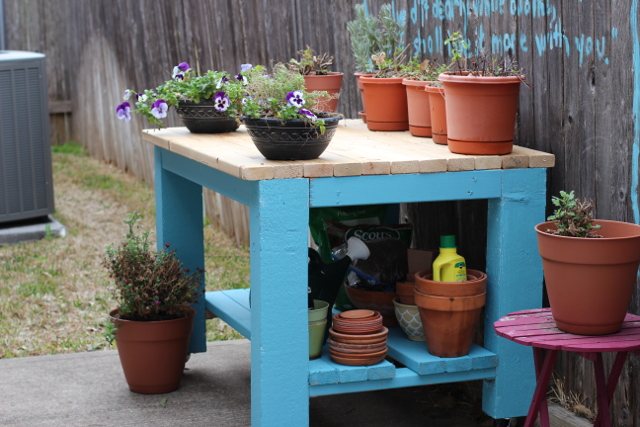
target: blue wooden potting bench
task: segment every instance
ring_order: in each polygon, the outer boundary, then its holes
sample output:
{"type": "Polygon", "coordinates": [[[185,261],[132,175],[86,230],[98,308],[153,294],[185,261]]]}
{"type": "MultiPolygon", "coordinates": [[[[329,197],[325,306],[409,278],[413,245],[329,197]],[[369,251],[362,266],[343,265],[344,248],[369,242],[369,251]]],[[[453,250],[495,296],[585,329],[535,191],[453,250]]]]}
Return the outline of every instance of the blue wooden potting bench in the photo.
{"type": "Polygon", "coordinates": [[[321,159],[304,161],[269,161],[260,155],[242,125],[237,132],[217,135],[191,134],[184,127],[143,131],[143,139],[155,145],[155,174],[157,235],[159,247],[169,241],[187,268],[203,268],[204,262],[202,190],[203,186],[248,206],[250,218],[250,290],[207,292],[198,304],[195,328],[191,342],[190,352],[205,352],[205,307],[251,340],[251,417],[253,426],[308,426],[309,397],[322,395],[484,379],[483,410],[495,419],[526,415],[536,381],[531,369],[533,356],[523,347],[495,336],[492,323],[512,311],[541,307],[542,299],[542,269],[533,226],[544,220],[546,192],[546,169],[554,164],[554,155],[520,147],[506,156],[472,156],[455,154],[426,138],[414,138],[407,132],[370,132],[360,120],[344,120],[321,159]],[[399,330],[390,329],[388,356],[401,364],[385,362],[369,367],[350,367],[333,363],[325,350],[321,359],[308,361],[307,296],[307,261],[309,209],[319,207],[388,204],[473,199],[488,199],[487,260],[488,288],[484,323],[485,327],[484,347],[474,346],[468,356],[447,359],[430,356],[424,343],[408,341],[399,330]]]}

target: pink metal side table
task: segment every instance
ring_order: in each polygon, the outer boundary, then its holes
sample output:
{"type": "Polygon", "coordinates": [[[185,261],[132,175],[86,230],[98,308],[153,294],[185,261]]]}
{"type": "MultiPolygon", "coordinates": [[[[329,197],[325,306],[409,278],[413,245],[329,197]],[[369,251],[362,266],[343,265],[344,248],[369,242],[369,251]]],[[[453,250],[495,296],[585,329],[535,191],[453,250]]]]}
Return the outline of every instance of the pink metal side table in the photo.
{"type": "Polygon", "coordinates": [[[537,383],[524,427],[533,427],[539,411],[541,427],[550,427],[546,395],[547,387],[557,355],[560,350],[573,352],[593,362],[594,366],[597,391],[598,415],[594,426],[611,426],[609,406],[620,374],[626,359],[628,351],[640,355],[640,315],[627,314],[621,330],[615,334],[599,336],[586,336],[570,334],[558,329],[548,308],[514,312],[502,317],[493,324],[497,335],[520,344],[532,346],[536,373],[537,383]],[[604,373],[602,352],[618,352],[607,381],[604,373]]]}

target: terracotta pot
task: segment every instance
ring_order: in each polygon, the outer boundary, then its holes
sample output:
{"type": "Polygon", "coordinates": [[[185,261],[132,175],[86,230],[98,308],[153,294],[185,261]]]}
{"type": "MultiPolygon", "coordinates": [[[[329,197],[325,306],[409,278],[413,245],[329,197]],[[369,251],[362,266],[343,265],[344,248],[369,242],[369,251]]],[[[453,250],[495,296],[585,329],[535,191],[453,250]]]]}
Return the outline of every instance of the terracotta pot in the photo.
{"type": "Polygon", "coordinates": [[[377,78],[360,76],[359,81],[363,84],[367,118],[367,126],[369,130],[376,131],[402,131],[409,130],[407,102],[407,95],[401,78],[377,78]]]}
{"type": "Polygon", "coordinates": [[[361,117],[364,123],[367,123],[366,114],[365,102],[364,91],[365,90],[364,86],[360,80],[360,76],[364,76],[368,77],[373,76],[373,74],[360,72],[353,73],[357,81],[357,85],[361,98],[363,109],[357,113],[361,116],[361,117]]]}
{"type": "Polygon", "coordinates": [[[466,296],[479,294],[485,292],[487,279],[486,274],[480,271],[467,269],[467,281],[459,282],[452,282],[432,281],[433,275],[429,270],[416,273],[416,278],[415,287],[416,291],[424,294],[440,296],[466,296]]]}
{"type": "Polygon", "coordinates": [[[524,76],[507,76],[503,77],[483,76],[471,76],[452,73],[444,73],[439,75],[439,81],[443,83],[447,100],[446,105],[448,141],[449,148],[453,153],[488,155],[499,155],[511,153],[513,146],[514,131],[518,102],[520,83],[524,80],[524,76]]]}
{"type": "Polygon", "coordinates": [[[544,230],[557,228],[553,222],[544,222],[535,227],[538,239],[538,248],[542,259],[545,281],[552,313],[558,328],[570,333],[586,335],[597,335],[610,334],[619,331],[629,306],[636,283],[640,261],[640,225],[616,221],[598,220],[594,222],[602,226],[597,232],[604,238],[586,238],[568,237],[549,234],[544,230]]]}
{"type": "Polygon", "coordinates": [[[117,318],[118,309],[109,312],[112,321],[116,326],[116,340],[118,352],[125,377],[131,391],[147,394],[167,393],[175,390],[179,387],[187,357],[188,347],[193,326],[195,310],[191,309],[191,315],[179,319],[163,321],[130,321],[117,318]]]}
{"type": "Polygon", "coordinates": [[[432,131],[429,95],[426,89],[430,82],[407,79],[403,79],[403,84],[406,90],[408,111],[409,129],[410,133],[414,136],[421,137],[432,137],[432,131]]]}
{"type": "Polygon", "coordinates": [[[415,286],[415,282],[396,282],[396,292],[398,296],[400,303],[404,304],[415,305],[414,290],[415,286]]]}
{"type": "Polygon", "coordinates": [[[432,138],[434,142],[443,145],[447,145],[447,130],[446,109],[446,105],[443,87],[427,86],[426,90],[429,95],[430,107],[430,113],[432,128],[432,138]]]}
{"type": "Polygon", "coordinates": [[[399,325],[395,315],[393,300],[398,294],[395,292],[384,292],[364,290],[345,285],[344,287],[349,300],[358,308],[378,311],[383,316],[383,325],[387,327],[397,326],[399,325]]]}
{"type": "Polygon", "coordinates": [[[428,352],[434,356],[443,357],[460,357],[465,355],[469,352],[481,310],[485,303],[486,292],[477,295],[448,297],[422,294],[416,291],[415,296],[423,325],[428,352]]]}
{"type": "MultiPolygon", "coordinates": [[[[315,91],[325,91],[332,95],[340,94],[343,78],[343,73],[335,72],[331,72],[326,75],[316,75],[314,72],[308,75],[304,75],[305,87],[308,92],[315,91]]],[[[320,99],[317,105],[317,110],[327,112],[336,112],[339,98],[333,99],[320,99]]]]}

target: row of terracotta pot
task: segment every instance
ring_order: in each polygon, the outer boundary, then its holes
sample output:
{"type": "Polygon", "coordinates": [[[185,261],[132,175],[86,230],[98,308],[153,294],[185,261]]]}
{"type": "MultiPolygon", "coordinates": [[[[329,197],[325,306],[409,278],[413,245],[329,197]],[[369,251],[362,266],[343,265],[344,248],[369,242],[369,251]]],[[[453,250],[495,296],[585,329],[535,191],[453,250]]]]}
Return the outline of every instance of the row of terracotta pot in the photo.
{"type": "Polygon", "coordinates": [[[435,86],[430,82],[399,78],[375,78],[370,75],[356,73],[364,109],[359,113],[371,131],[400,131],[409,130],[413,136],[432,137],[435,143],[447,144],[452,152],[463,154],[486,155],[509,154],[512,150],[521,76],[495,77],[458,75],[454,73],[441,74],[439,80],[442,86],[435,86]]]}

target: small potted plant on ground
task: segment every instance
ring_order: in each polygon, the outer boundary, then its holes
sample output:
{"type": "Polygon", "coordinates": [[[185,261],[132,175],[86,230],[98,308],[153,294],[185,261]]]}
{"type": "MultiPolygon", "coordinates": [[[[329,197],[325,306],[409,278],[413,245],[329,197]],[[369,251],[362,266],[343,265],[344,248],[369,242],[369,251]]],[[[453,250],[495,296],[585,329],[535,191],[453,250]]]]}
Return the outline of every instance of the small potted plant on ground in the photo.
{"type": "Polygon", "coordinates": [[[256,147],[269,160],[306,160],[318,158],[329,144],[342,117],[338,114],[319,111],[317,107],[318,100],[330,96],[325,92],[306,92],[304,84],[304,79],[302,75],[289,69],[283,64],[276,64],[272,73],[267,75],[263,67],[257,66],[248,72],[248,83],[245,88],[248,94],[243,101],[243,121],[256,147]]]}
{"type": "Polygon", "coordinates": [[[573,190],[569,194],[561,190],[560,197],[553,196],[552,201],[556,208],[555,212],[544,222],[536,226],[539,252],[542,258],[545,282],[553,317],[558,327],[567,332],[586,335],[600,335],[614,333],[620,329],[628,309],[636,283],[640,258],[640,225],[623,222],[593,219],[594,203],[575,198],[573,190]]]}
{"type": "Polygon", "coordinates": [[[209,71],[197,77],[187,62],[183,62],[175,67],[171,79],[155,89],[148,89],[140,92],[130,89],[125,90],[124,101],[116,107],[116,112],[118,117],[127,121],[131,119],[131,100],[135,106],[133,111],[144,115],[151,124],[161,127],[170,107],[174,107],[186,127],[193,133],[218,133],[235,131],[239,125],[239,111],[241,107],[241,102],[245,95],[244,86],[248,83],[244,74],[251,68],[250,64],[242,65],[240,74],[233,75],[223,71],[209,71]]]}
{"type": "Polygon", "coordinates": [[[446,100],[447,124],[448,132],[447,136],[449,149],[453,152],[463,154],[498,155],[511,153],[513,147],[514,131],[518,103],[520,83],[525,82],[525,77],[515,60],[507,58],[498,59],[485,55],[467,58],[462,55],[469,47],[457,31],[444,42],[452,46],[453,70],[440,74],[439,81],[443,83],[446,100]]]}
{"type": "Polygon", "coordinates": [[[408,110],[409,130],[413,136],[428,137],[433,137],[432,126],[430,95],[429,96],[428,87],[437,82],[438,75],[448,70],[447,65],[443,64],[439,65],[434,61],[429,60],[419,61],[418,57],[414,56],[404,69],[404,76],[403,83],[406,89],[408,110]]]}
{"type": "Polygon", "coordinates": [[[176,257],[175,250],[170,250],[168,242],[161,251],[150,250],[149,232],[137,233],[140,215],[133,212],[125,222],[128,226],[128,232],[119,245],[106,247],[103,263],[113,281],[112,293],[119,307],[109,313],[110,321],[107,336],[108,341],[115,340],[125,376],[130,389],[135,392],[149,394],[165,393],[178,389],[186,361],[190,336],[192,331],[195,311],[192,307],[200,293],[202,271],[189,272],[176,257]]]}
{"type": "Polygon", "coordinates": [[[303,75],[305,83],[306,90],[310,92],[315,91],[325,91],[331,96],[326,99],[322,98],[318,99],[318,109],[327,112],[336,112],[344,73],[329,71],[329,67],[333,65],[334,57],[326,53],[317,56],[314,50],[308,46],[305,50],[297,51],[301,58],[298,60],[292,58],[287,65],[290,69],[303,75]]]}

